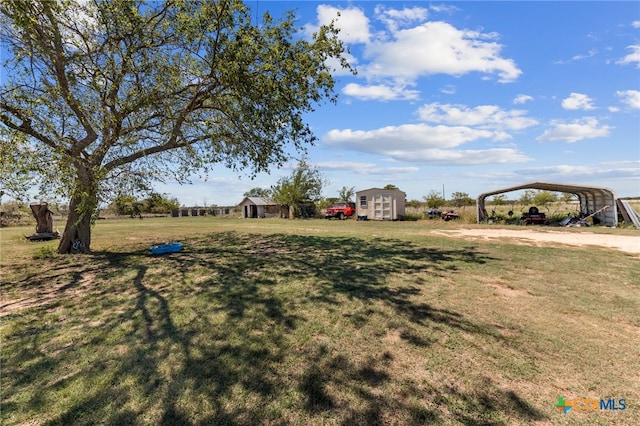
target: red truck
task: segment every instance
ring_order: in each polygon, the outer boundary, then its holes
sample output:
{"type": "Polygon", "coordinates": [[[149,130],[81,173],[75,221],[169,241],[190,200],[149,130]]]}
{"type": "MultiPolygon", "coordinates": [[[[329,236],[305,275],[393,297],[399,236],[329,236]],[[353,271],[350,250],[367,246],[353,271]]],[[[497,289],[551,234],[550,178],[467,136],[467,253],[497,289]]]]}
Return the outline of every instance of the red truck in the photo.
{"type": "Polygon", "coordinates": [[[339,202],[334,204],[326,210],[325,214],[325,218],[337,218],[341,220],[343,219],[352,217],[356,212],[356,208],[355,203],[351,202],[339,202]]]}

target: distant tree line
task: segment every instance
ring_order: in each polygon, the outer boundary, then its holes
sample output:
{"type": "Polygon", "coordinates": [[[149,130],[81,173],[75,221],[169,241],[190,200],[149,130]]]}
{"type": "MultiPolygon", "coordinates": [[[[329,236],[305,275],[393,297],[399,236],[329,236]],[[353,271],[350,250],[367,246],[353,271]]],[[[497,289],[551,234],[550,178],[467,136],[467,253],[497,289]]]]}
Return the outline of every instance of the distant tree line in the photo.
{"type": "Polygon", "coordinates": [[[130,195],[118,195],[113,202],[107,207],[106,211],[119,216],[128,216],[135,217],[144,214],[169,214],[172,210],[176,210],[180,208],[180,204],[177,198],[170,198],[167,194],[151,193],[147,198],[140,200],[130,195]]]}
{"type": "MultiPolygon", "coordinates": [[[[259,197],[270,198],[281,204],[292,206],[293,216],[301,216],[302,206],[313,205],[317,211],[328,207],[334,203],[342,201],[353,201],[356,193],[355,187],[343,186],[338,192],[337,196],[321,197],[321,193],[326,180],[319,171],[310,165],[306,160],[302,160],[290,175],[280,179],[277,184],[269,188],[256,187],[244,193],[244,197],[259,197]]],[[[510,204],[519,204],[523,206],[536,205],[545,207],[554,202],[568,202],[575,199],[575,195],[568,193],[557,193],[544,190],[525,190],[519,198],[514,200],[507,199],[505,194],[494,195],[488,203],[496,206],[510,204]]],[[[476,200],[464,192],[453,192],[448,200],[440,192],[432,190],[421,200],[414,199],[406,200],[406,207],[418,209],[436,209],[447,206],[459,209],[476,204],[476,200]]],[[[399,190],[398,186],[391,184],[387,184],[382,189],[399,190]]]]}
{"type": "MultiPolygon", "coordinates": [[[[292,217],[311,217],[334,203],[344,201],[354,201],[356,192],[354,187],[343,186],[335,196],[324,197],[320,194],[327,181],[318,170],[303,159],[289,176],[283,177],[274,185],[268,188],[255,187],[242,195],[246,197],[260,197],[273,199],[277,203],[291,207],[292,217]]],[[[132,195],[120,195],[101,212],[114,215],[136,217],[146,214],[169,214],[174,210],[182,209],[179,200],[168,195],[152,192],[145,198],[138,198],[132,195]]],[[[541,190],[525,190],[518,199],[507,199],[505,193],[491,197],[488,204],[496,206],[504,205],[539,206],[545,207],[556,202],[569,202],[576,199],[571,193],[558,193],[541,190]]],[[[475,199],[463,192],[453,192],[450,199],[443,198],[440,192],[433,190],[421,200],[414,199],[406,200],[406,206],[415,209],[424,209],[448,207],[460,208],[475,205],[475,199]]],[[[31,214],[26,204],[13,200],[2,203],[0,208],[1,224],[5,226],[21,217],[28,218],[31,214]]],[[[68,212],[68,205],[52,203],[51,207],[56,214],[65,216],[68,212]]],[[[390,190],[399,189],[396,185],[389,184],[383,187],[390,190]]]]}

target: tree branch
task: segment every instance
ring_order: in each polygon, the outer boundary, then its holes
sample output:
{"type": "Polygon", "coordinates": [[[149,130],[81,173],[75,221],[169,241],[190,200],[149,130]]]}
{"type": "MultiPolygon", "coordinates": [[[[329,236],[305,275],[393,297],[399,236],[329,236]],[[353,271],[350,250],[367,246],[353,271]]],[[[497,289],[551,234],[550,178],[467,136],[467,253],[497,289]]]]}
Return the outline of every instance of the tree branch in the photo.
{"type": "MultiPolygon", "coordinates": [[[[48,51],[54,67],[56,78],[63,95],[62,97],[77,117],[82,125],[86,133],[85,137],[73,145],[72,154],[79,154],[84,148],[97,139],[98,135],[90,124],[88,118],[83,112],[79,102],[72,94],[66,74],[66,64],[64,50],[61,35],[59,31],[58,24],[49,3],[45,1],[43,3],[43,11],[49,20],[53,34],[53,42],[54,52],[48,51]]],[[[41,38],[40,43],[44,51],[47,51],[46,47],[47,42],[45,33],[39,32],[41,38]]]]}
{"type": "Polygon", "coordinates": [[[21,111],[10,105],[4,102],[0,102],[0,109],[5,110],[9,112],[22,121],[22,123],[18,125],[6,114],[0,114],[0,121],[8,127],[14,130],[24,133],[37,139],[56,151],[61,151],[70,156],[73,153],[68,149],[52,140],[46,136],[34,129],[31,124],[31,119],[21,111]]]}

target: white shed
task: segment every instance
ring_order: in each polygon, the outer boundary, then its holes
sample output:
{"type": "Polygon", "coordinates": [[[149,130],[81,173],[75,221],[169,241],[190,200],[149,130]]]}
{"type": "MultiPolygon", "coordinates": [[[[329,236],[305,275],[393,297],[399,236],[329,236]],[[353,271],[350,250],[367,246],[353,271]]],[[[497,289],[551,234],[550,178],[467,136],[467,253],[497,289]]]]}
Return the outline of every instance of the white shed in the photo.
{"type": "Polygon", "coordinates": [[[245,197],[239,205],[240,209],[241,209],[243,218],[255,218],[278,217],[280,216],[280,209],[277,203],[268,198],[258,197],[245,197]]]}
{"type": "Polygon", "coordinates": [[[406,193],[399,190],[375,188],[372,188],[356,192],[356,214],[359,219],[378,220],[403,220],[405,215],[405,207],[406,193]]]}

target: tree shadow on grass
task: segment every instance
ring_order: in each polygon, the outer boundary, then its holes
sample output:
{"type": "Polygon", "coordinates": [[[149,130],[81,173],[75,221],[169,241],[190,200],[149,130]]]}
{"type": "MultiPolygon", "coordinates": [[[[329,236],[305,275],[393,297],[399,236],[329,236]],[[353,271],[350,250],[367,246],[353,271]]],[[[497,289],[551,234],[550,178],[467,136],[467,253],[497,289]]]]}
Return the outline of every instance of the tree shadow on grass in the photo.
{"type": "MultiPolygon", "coordinates": [[[[323,342],[301,340],[295,335],[308,327],[310,309],[331,313],[334,306],[355,301],[382,306],[407,323],[400,337],[417,348],[425,350],[433,343],[422,332],[436,326],[497,340],[502,338],[492,326],[448,309],[436,308],[420,298],[421,286],[430,284],[426,277],[451,277],[466,267],[495,260],[470,247],[452,251],[426,247],[404,241],[277,234],[263,236],[224,231],[186,242],[184,252],[155,257],[144,252],[94,253],[91,265],[74,271],[75,277],[62,293],[76,287],[88,270],[101,269],[100,284],[92,294],[100,299],[90,301],[75,313],[89,323],[92,319],[90,304],[101,303],[107,311],[96,330],[79,329],[79,343],[54,355],[39,351],[40,366],[29,374],[39,388],[27,402],[33,411],[50,410],[55,413],[49,424],[135,423],[148,424],[227,424],[248,425],[268,423],[298,423],[381,424],[396,421],[409,425],[444,421],[442,412],[425,402],[422,388],[414,383],[394,383],[393,354],[369,352],[365,359],[328,349],[323,342]],[[62,408],[55,403],[58,394],[76,386],[86,387],[86,395],[62,408]],[[79,359],[83,361],[65,375],[65,370],[79,359]],[[118,279],[123,272],[132,279],[118,279]],[[380,393],[391,388],[397,392],[380,393]],[[50,374],[61,376],[52,381],[50,374]]],[[[516,395],[502,395],[492,386],[490,395],[459,393],[453,397],[469,409],[452,416],[462,423],[476,419],[481,410],[504,414],[524,421],[539,420],[545,417],[516,395]],[[515,402],[508,408],[502,400],[515,402]]],[[[27,384],[17,376],[18,365],[10,365],[10,377],[4,380],[3,395],[24,391],[27,384]]],[[[51,336],[35,328],[29,340],[32,351],[51,344],[51,336]]],[[[348,318],[357,326],[367,327],[374,308],[348,318]]],[[[14,346],[26,339],[18,333],[9,337],[14,346]]]]}

